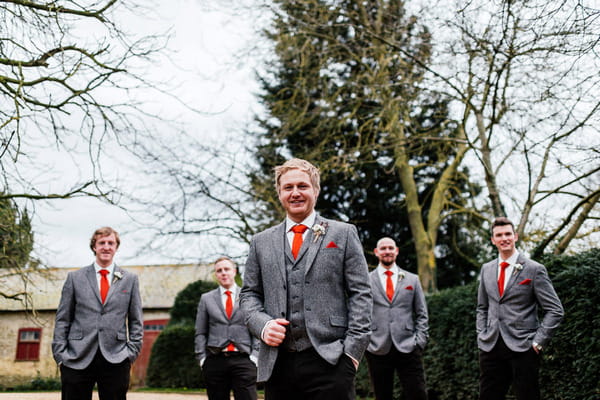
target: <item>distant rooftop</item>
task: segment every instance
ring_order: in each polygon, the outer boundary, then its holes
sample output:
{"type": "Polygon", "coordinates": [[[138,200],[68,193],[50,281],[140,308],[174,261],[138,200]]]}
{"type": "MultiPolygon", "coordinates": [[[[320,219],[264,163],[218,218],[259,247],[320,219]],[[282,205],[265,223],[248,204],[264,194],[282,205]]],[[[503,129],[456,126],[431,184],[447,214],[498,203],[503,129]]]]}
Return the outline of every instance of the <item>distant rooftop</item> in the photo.
{"type": "MultiPolygon", "coordinates": [[[[140,290],[143,307],[147,309],[152,308],[170,308],[173,304],[176,295],[190,283],[199,280],[213,280],[212,265],[198,264],[171,264],[173,265],[118,266],[139,276],[140,290]]],[[[80,268],[52,268],[43,271],[32,273],[30,277],[31,282],[26,285],[18,275],[12,275],[6,270],[0,272],[0,291],[6,293],[13,293],[26,290],[32,294],[32,308],[40,311],[57,310],[62,288],[68,272],[73,271],[80,268]]],[[[20,302],[0,297],[0,311],[20,311],[24,309],[24,305],[20,302]]]]}

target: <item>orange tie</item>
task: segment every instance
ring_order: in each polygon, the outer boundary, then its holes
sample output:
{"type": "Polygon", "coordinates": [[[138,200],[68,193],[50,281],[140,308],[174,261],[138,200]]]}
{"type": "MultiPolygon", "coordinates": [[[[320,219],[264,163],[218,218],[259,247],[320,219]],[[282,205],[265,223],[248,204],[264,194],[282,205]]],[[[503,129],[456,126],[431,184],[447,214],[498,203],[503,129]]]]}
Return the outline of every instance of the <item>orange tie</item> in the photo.
{"type": "Polygon", "coordinates": [[[388,270],[388,271],[383,272],[387,275],[386,286],[386,294],[389,300],[392,301],[394,293],[394,289],[392,279],[393,272],[388,270]]]}
{"type": "Polygon", "coordinates": [[[500,297],[502,297],[504,289],[505,275],[505,271],[506,269],[510,264],[504,261],[500,263],[500,275],[498,281],[498,285],[499,293],[500,297]]]}
{"type": "Polygon", "coordinates": [[[106,269],[100,269],[99,272],[101,274],[100,285],[100,293],[102,304],[104,304],[106,299],[109,288],[109,283],[107,277],[108,273],[110,272],[106,269]]]}
{"type": "MultiPolygon", "coordinates": [[[[233,303],[231,295],[231,291],[227,290],[226,289],[225,293],[227,296],[225,308],[226,314],[229,319],[231,318],[233,310],[233,303]]],[[[235,347],[233,343],[231,341],[227,346],[226,351],[235,351],[235,347]]]]}
{"type": "Polygon", "coordinates": [[[292,245],[292,254],[295,260],[297,257],[303,242],[303,234],[308,228],[307,226],[303,225],[296,225],[290,229],[294,232],[294,235],[292,245]]]}

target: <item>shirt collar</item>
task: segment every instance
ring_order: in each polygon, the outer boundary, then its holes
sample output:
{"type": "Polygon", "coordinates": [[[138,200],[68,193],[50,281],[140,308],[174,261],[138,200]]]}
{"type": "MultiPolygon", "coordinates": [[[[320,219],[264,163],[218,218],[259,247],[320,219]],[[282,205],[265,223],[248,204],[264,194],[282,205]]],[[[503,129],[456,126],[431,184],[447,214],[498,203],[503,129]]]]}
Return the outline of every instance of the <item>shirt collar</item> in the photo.
{"type": "MultiPolygon", "coordinates": [[[[400,268],[394,263],[389,269],[390,272],[391,270],[394,276],[398,276],[399,272],[400,272],[400,268]]],[[[380,263],[377,268],[378,274],[381,276],[383,276],[388,269],[387,269],[383,266],[380,263]]]]}
{"type": "Polygon", "coordinates": [[[235,283],[230,289],[226,289],[225,287],[219,285],[220,294],[221,296],[225,295],[225,291],[229,290],[233,294],[235,295],[237,293],[238,287],[235,283]]]}
{"type": "Polygon", "coordinates": [[[109,274],[111,274],[114,272],[114,268],[115,266],[114,262],[109,265],[108,267],[104,268],[100,266],[95,262],[94,263],[95,272],[98,273],[101,269],[105,269],[109,271],[109,274]]]}
{"type": "Polygon", "coordinates": [[[293,221],[288,217],[286,217],[286,232],[290,231],[292,227],[299,224],[307,226],[309,228],[311,228],[314,224],[316,220],[316,213],[313,209],[313,212],[306,218],[301,222],[297,223],[293,221]]]}
{"type": "Polygon", "coordinates": [[[515,252],[506,260],[502,260],[502,259],[500,256],[498,259],[498,265],[504,261],[506,261],[510,265],[512,266],[516,264],[518,259],[519,253],[515,248],[515,252]]]}

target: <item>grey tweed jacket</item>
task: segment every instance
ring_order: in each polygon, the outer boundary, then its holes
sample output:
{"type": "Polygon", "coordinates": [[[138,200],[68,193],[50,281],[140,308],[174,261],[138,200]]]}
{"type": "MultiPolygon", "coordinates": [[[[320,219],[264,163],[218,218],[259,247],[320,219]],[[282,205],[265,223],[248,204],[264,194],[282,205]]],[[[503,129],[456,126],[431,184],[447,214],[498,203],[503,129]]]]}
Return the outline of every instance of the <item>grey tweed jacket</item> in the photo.
{"type": "Polygon", "coordinates": [[[391,302],[389,301],[376,270],[372,270],[370,275],[373,297],[373,309],[372,332],[367,352],[378,355],[384,355],[388,353],[393,345],[397,350],[403,353],[411,353],[417,345],[424,350],[428,337],[428,316],[427,307],[423,290],[417,275],[400,269],[406,275],[401,280],[397,281],[396,288],[391,302]]]}
{"type": "MultiPolygon", "coordinates": [[[[317,215],[315,223],[325,227],[325,233],[315,237],[313,231],[309,231],[300,250],[297,262],[306,256],[304,287],[305,323],[310,342],[319,355],[329,363],[336,364],[342,354],[346,353],[360,361],[369,341],[372,305],[372,301],[367,266],[356,229],[353,225],[326,219],[317,215]]],[[[254,236],[251,242],[244,277],[244,285],[239,299],[249,330],[259,338],[266,323],[275,318],[286,318],[287,296],[286,257],[291,257],[285,234],[285,223],[281,223],[254,236]]],[[[271,347],[261,341],[258,362],[258,382],[269,380],[278,354],[278,347],[271,347]]]]}
{"type": "Polygon", "coordinates": [[[69,273],[63,287],[60,302],[57,310],[52,348],[54,359],[72,369],[85,369],[91,362],[99,348],[106,361],[116,364],[128,359],[132,362],[138,357],[141,348],[143,335],[143,313],[137,275],[114,266],[115,277],[110,286],[104,306],[101,301],[94,264],[69,273]]]}
{"type": "Polygon", "coordinates": [[[515,352],[523,352],[531,348],[533,341],[545,347],[563,318],[564,310],[548,276],[546,267],[519,254],[517,261],[522,267],[521,271],[514,268],[501,298],[499,294],[497,279],[498,260],[494,259],[481,267],[476,324],[478,345],[479,349],[488,352],[492,350],[500,334],[508,347],[515,352]],[[538,321],[538,305],[543,312],[543,319],[538,321]]]}
{"type": "Polygon", "coordinates": [[[220,289],[217,288],[202,295],[198,304],[197,313],[195,324],[195,350],[196,358],[200,361],[205,358],[212,352],[221,351],[229,342],[233,342],[239,351],[255,357],[258,357],[258,339],[251,335],[244,322],[243,315],[239,307],[239,295],[234,298],[231,319],[227,317],[221,298],[220,289]]]}

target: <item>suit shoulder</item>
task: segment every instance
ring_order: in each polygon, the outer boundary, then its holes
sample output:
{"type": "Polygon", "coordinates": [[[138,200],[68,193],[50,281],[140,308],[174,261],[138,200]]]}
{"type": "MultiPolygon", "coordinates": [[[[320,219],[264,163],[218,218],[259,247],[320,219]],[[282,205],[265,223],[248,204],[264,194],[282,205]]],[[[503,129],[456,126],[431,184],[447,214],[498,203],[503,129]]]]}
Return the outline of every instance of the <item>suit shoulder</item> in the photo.
{"type": "Polygon", "coordinates": [[[414,273],[404,270],[400,270],[403,272],[404,272],[406,278],[411,278],[409,279],[417,280],[418,282],[419,278],[418,275],[414,273]]]}
{"type": "Polygon", "coordinates": [[[537,269],[546,269],[544,265],[525,256],[520,254],[518,258],[518,262],[528,267],[533,267],[537,269]]]}
{"type": "Polygon", "coordinates": [[[282,223],[281,223],[270,227],[264,230],[253,235],[252,240],[253,241],[259,241],[265,238],[269,237],[274,234],[277,229],[281,227],[282,223]]]}

